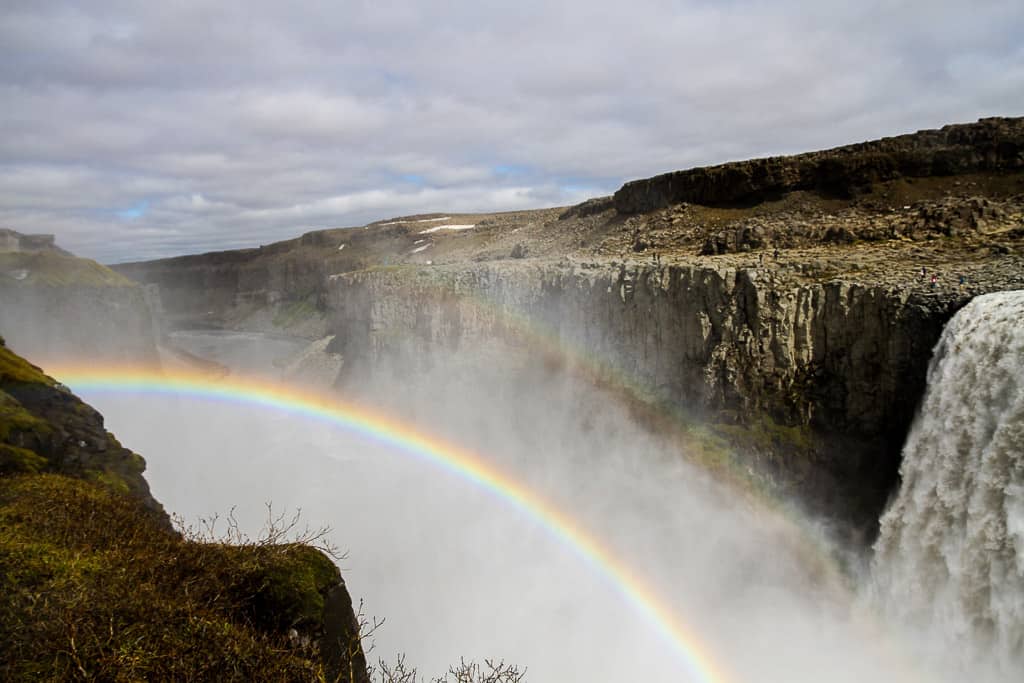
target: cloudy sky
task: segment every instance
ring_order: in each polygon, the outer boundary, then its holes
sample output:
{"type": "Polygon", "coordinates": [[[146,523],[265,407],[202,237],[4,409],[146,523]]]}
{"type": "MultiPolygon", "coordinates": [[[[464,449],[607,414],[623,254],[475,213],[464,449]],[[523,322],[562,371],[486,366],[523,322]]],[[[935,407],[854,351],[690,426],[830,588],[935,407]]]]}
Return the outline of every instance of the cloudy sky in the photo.
{"type": "Polygon", "coordinates": [[[3,0],[0,17],[0,227],[57,234],[59,243],[79,254],[110,262],[257,245],[319,228],[347,226],[414,212],[491,210],[563,205],[613,191],[626,180],[690,166],[762,155],[803,151],[989,116],[1024,114],[1024,4],[1017,0],[875,2],[702,0],[466,0],[342,0],[315,2],[62,2],[3,0]]]}

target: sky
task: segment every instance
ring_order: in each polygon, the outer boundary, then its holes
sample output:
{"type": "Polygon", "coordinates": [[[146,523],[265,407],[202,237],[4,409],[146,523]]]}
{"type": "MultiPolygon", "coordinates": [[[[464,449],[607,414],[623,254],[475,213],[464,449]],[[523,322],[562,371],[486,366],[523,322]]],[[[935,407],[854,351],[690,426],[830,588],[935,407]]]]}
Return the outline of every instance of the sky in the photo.
{"type": "Polygon", "coordinates": [[[997,115],[1024,116],[1024,6],[1019,0],[867,2],[706,0],[422,1],[350,0],[293,3],[246,1],[143,3],[97,0],[86,3],[4,0],[0,16],[0,228],[56,234],[59,244],[80,255],[111,263],[265,244],[317,229],[361,225],[370,221],[421,212],[493,211],[567,205],[612,192],[628,180],[682,168],[766,155],[801,152],[997,115]]]}

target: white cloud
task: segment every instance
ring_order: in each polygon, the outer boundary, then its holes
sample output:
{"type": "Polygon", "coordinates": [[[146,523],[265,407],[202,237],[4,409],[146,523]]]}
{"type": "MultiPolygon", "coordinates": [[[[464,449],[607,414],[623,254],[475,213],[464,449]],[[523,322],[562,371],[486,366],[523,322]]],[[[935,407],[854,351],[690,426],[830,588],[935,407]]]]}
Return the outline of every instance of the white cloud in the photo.
{"type": "Polygon", "coordinates": [[[281,240],[313,227],[349,225],[414,211],[471,211],[565,204],[612,191],[625,180],[698,164],[825,147],[990,115],[1024,114],[1024,10],[1019,2],[799,2],[639,0],[630,4],[576,0],[504,2],[308,3],[301,7],[268,2],[174,3],[143,8],[116,0],[100,0],[83,9],[72,3],[8,3],[0,15],[0,212],[6,228],[53,231],[67,248],[109,261],[281,240]],[[114,212],[146,202],[148,211],[126,227],[114,212]]]}

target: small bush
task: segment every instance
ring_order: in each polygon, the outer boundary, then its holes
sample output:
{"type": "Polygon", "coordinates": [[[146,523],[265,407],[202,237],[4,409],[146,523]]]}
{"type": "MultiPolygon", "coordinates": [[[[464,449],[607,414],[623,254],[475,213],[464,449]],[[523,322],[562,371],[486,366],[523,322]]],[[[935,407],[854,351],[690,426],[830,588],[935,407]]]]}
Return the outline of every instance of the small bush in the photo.
{"type": "MultiPolygon", "coordinates": [[[[504,662],[486,659],[482,665],[474,661],[461,660],[458,666],[452,666],[444,676],[429,679],[429,683],[521,683],[525,680],[526,670],[504,662]]],[[[382,661],[370,672],[375,683],[427,683],[427,679],[421,679],[416,669],[407,667],[403,656],[399,656],[395,663],[389,664],[382,661]]]]}

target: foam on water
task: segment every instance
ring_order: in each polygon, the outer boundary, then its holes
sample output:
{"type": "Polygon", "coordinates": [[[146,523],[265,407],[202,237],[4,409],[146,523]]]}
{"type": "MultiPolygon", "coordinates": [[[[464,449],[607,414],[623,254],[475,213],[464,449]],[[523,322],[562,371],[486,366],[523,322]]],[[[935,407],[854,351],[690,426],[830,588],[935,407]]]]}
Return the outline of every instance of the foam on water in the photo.
{"type": "Polygon", "coordinates": [[[1000,679],[1020,680],[1024,672],[1024,291],[995,293],[974,299],[947,324],[929,367],[928,386],[917,418],[904,449],[901,490],[882,519],[873,570],[874,595],[892,619],[909,624],[932,650],[926,654],[961,670],[1000,679]]]}

